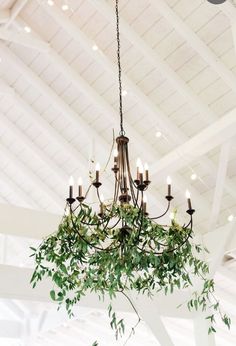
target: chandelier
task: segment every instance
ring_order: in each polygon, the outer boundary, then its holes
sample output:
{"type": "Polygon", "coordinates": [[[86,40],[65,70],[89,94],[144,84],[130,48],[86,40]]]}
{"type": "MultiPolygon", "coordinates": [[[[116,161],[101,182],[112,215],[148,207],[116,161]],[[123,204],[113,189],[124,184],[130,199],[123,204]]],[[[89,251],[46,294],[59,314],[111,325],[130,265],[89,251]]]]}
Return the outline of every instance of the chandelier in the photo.
{"type": "MultiPolygon", "coordinates": [[[[122,76],[120,46],[119,13],[118,0],[116,0],[116,28],[117,50],[118,77],[119,87],[119,106],[120,128],[119,136],[116,139],[113,152],[114,158],[111,169],[114,175],[113,196],[109,203],[105,203],[103,195],[101,192],[103,186],[101,176],[101,172],[99,163],[96,164],[95,173],[90,185],[85,191],[82,178],[78,178],[78,185],[75,192],[74,180],[72,176],[69,181],[69,195],[66,200],[65,217],[70,217],[73,230],[79,234],[81,239],[97,251],[114,251],[113,235],[112,230],[118,228],[121,235],[121,241],[116,247],[123,248],[123,242],[126,235],[132,232],[136,233],[136,244],[145,252],[156,251],[150,244],[142,244],[141,234],[143,229],[148,227],[150,223],[155,223],[167,214],[170,209],[172,199],[173,200],[170,176],[167,179],[167,193],[165,197],[167,201],[167,205],[166,209],[161,215],[155,216],[150,216],[147,207],[147,198],[145,192],[149,189],[150,185],[149,169],[147,164],[143,165],[140,159],[137,159],[135,178],[133,177],[129,157],[129,139],[126,135],[124,128],[122,94],[123,96],[122,83],[122,76]],[[95,234],[98,227],[103,230],[103,236],[99,246],[88,241],[80,231],[80,226],[86,226],[89,230],[95,234]],[[91,207],[85,202],[92,187],[95,189],[99,210],[94,212],[92,218],[87,216],[86,210],[92,212],[91,207]],[[135,211],[135,220],[127,221],[127,215],[131,210],[135,211]],[[79,223],[75,221],[79,218],[79,223]]],[[[186,212],[189,216],[189,222],[181,227],[189,231],[186,238],[182,239],[182,243],[177,243],[177,249],[187,241],[192,231],[193,223],[193,219],[192,215],[196,211],[192,208],[189,190],[186,194],[188,208],[186,212]]],[[[168,252],[175,251],[176,245],[171,248],[169,244],[161,243],[161,245],[156,253],[160,254],[168,248],[168,252]]],[[[167,225],[162,225],[163,229],[171,227],[167,225]]]]}

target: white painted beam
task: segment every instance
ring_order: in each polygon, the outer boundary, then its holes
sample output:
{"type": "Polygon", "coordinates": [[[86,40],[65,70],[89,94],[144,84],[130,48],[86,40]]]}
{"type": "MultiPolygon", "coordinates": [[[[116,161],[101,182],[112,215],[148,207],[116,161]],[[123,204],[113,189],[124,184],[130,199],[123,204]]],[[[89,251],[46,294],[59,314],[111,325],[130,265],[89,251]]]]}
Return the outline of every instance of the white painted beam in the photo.
{"type": "Polygon", "coordinates": [[[45,52],[49,49],[49,45],[47,43],[43,42],[42,41],[32,37],[33,36],[23,32],[18,32],[11,30],[9,30],[4,28],[0,28],[0,39],[4,40],[5,41],[12,42],[23,46],[29,48],[34,49],[40,52],[45,52]]]}
{"type": "Polygon", "coordinates": [[[16,321],[0,320],[0,338],[4,338],[19,339],[21,336],[21,331],[22,325],[20,322],[16,321]]]}
{"type": "Polygon", "coordinates": [[[72,158],[76,162],[78,162],[78,165],[83,173],[87,173],[87,169],[88,161],[82,156],[80,152],[73,147],[63,136],[59,134],[55,128],[51,125],[41,116],[37,113],[31,105],[30,105],[12,88],[9,85],[2,81],[0,84],[0,94],[4,92],[8,88],[12,90],[12,94],[14,101],[17,106],[32,123],[42,130],[41,131],[54,141],[61,149],[67,152],[68,156],[72,158]]]}
{"type": "Polygon", "coordinates": [[[143,299],[139,297],[139,298],[134,301],[134,305],[142,318],[146,323],[158,341],[161,346],[174,346],[174,344],[169,334],[166,329],[164,324],[159,314],[159,313],[158,309],[154,309],[154,305],[152,299],[146,300],[144,305],[143,299]]]}
{"type": "MultiPolygon", "coordinates": [[[[0,265],[0,277],[5,279],[1,281],[0,292],[0,297],[7,299],[14,299],[30,301],[50,302],[49,293],[53,286],[52,281],[45,279],[34,289],[32,289],[29,283],[32,275],[32,270],[23,268],[4,265],[0,265]]],[[[190,298],[188,291],[182,291],[178,291],[170,296],[166,296],[160,293],[155,296],[152,301],[152,306],[155,306],[160,315],[167,316],[187,318],[191,318],[197,316],[198,312],[189,312],[186,306],[179,308],[177,308],[178,305],[183,303],[190,298]]],[[[89,294],[81,299],[80,306],[90,307],[97,309],[106,309],[110,300],[108,296],[106,297],[104,301],[101,301],[96,294],[89,294]]],[[[122,295],[118,295],[113,305],[115,310],[120,311],[133,312],[132,308],[127,300],[122,295]]],[[[135,292],[134,298],[132,297],[135,301],[140,300],[140,304],[148,304],[150,297],[139,295],[135,292]]]]}
{"type": "Polygon", "coordinates": [[[11,320],[2,320],[4,319],[0,320],[0,338],[6,338],[19,339],[21,336],[21,331],[22,325],[20,322],[11,320]]]}
{"type": "Polygon", "coordinates": [[[18,319],[22,321],[25,317],[25,312],[12,300],[8,300],[4,299],[6,300],[1,300],[1,302],[5,304],[3,305],[8,308],[13,315],[18,319]]]}
{"type": "MultiPolygon", "coordinates": [[[[154,0],[150,0],[152,6],[156,8],[158,12],[162,14],[169,22],[175,29],[188,43],[215,71],[224,81],[232,90],[236,92],[236,78],[230,69],[227,68],[224,64],[213,52],[199,37],[197,34],[192,31],[184,21],[180,19],[176,13],[172,10],[164,0],[158,0],[158,3],[154,0]]],[[[213,6],[210,3],[209,6],[213,6]]]]}
{"type": "MultiPolygon", "coordinates": [[[[0,43],[1,54],[7,59],[9,63],[13,65],[28,81],[32,85],[41,93],[47,97],[50,101],[54,108],[56,109],[65,116],[70,118],[72,124],[78,129],[78,133],[80,133],[80,136],[84,138],[87,142],[88,138],[88,134],[96,139],[96,143],[101,149],[108,148],[108,153],[110,149],[105,141],[98,135],[94,129],[90,126],[73,110],[70,107],[62,98],[55,93],[51,87],[50,87],[35,73],[20,59],[6,46],[4,44],[0,43]],[[80,130],[83,129],[83,131],[80,130]]],[[[62,60],[58,54],[58,59],[62,60]]],[[[55,61],[53,64],[57,62],[55,61]]]]}
{"type": "Polygon", "coordinates": [[[10,205],[0,204],[0,216],[1,214],[0,223],[0,233],[8,235],[13,235],[17,236],[30,238],[41,239],[54,232],[57,228],[62,216],[40,211],[34,211],[29,209],[12,206],[10,205]],[[14,218],[11,216],[14,215],[14,218]]]}
{"type": "Polygon", "coordinates": [[[209,231],[214,228],[217,223],[219,214],[220,212],[221,203],[223,195],[226,177],[229,158],[231,145],[231,142],[227,142],[222,145],[220,153],[218,170],[217,175],[216,182],[212,207],[209,220],[209,231]]]}
{"type": "Polygon", "coordinates": [[[9,20],[10,16],[10,10],[8,9],[2,9],[0,12],[0,24],[4,24],[9,20]]]}
{"type": "Polygon", "coordinates": [[[1,80],[0,81],[0,94],[3,95],[10,96],[14,96],[14,92],[13,88],[12,88],[5,83],[1,80]]]}
{"type": "Polygon", "coordinates": [[[223,261],[223,256],[231,250],[236,249],[236,238],[235,234],[236,226],[236,222],[227,223],[227,224],[213,231],[206,233],[202,237],[198,242],[203,244],[208,250],[210,254],[205,254],[205,261],[209,262],[210,272],[210,277],[213,277],[218,268],[220,268],[223,261]]]}
{"type": "Polygon", "coordinates": [[[222,11],[231,21],[231,25],[234,25],[236,18],[236,8],[234,4],[231,0],[227,0],[226,2],[219,5],[219,7],[222,11]]]}
{"type": "Polygon", "coordinates": [[[232,284],[235,284],[236,278],[235,271],[234,271],[229,268],[227,268],[227,264],[225,265],[223,265],[218,268],[217,273],[220,273],[220,275],[224,276],[226,279],[232,281],[232,284]]]}
{"type": "Polygon", "coordinates": [[[1,126],[14,135],[19,143],[23,144],[24,148],[25,147],[32,152],[33,156],[36,156],[38,160],[39,160],[50,169],[52,173],[56,175],[61,181],[62,184],[66,185],[66,183],[68,179],[68,177],[58,165],[56,165],[54,161],[46,155],[45,155],[44,151],[39,148],[33,141],[31,141],[25,133],[19,130],[19,128],[9,120],[8,120],[7,116],[0,113],[0,118],[1,126]]]}
{"type": "Polygon", "coordinates": [[[16,0],[13,6],[10,10],[10,17],[6,24],[5,24],[4,28],[7,29],[13,22],[17,17],[26,4],[27,4],[28,0],[16,0]]]}
{"type": "Polygon", "coordinates": [[[28,168],[8,149],[1,144],[0,145],[0,155],[4,157],[5,157],[5,159],[9,161],[28,179],[32,182],[36,189],[42,191],[56,208],[58,211],[62,211],[64,206],[64,203],[63,198],[59,197],[59,195],[51,188],[38,177],[32,170],[28,168]]]}
{"type": "Polygon", "coordinates": [[[199,157],[204,155],[212,149],[233,137],[236,133],[236,110],[234,109],[214,123],[206,128],[183,144],[178,147],[161,159],[151,167],[151,171],[155,174],[159,174],[168,171],[175,171],[183,167],[188,163],[192,162],[199,157]]]}
{"type": "Polygon", "coordinates": [[[2,171],[0,171],[0,179],[13,193],[14,194],[22,201],[24,206],[30,208],[36,209],[40,209],[41,208],[40,204],[31,197],[21,188],[13,181],[11,177],[10,177],[2,171]]]}
{"type": "Polygon", "coordinates": [[[195,346],[214,346],[216,345],[215,341],[215,337],[213,333],[209,334],[208,331],[210,325],[209,321],[205,319],[205,316],[201,316],[194,319],[194,330],[195,342],[195,346]]]}

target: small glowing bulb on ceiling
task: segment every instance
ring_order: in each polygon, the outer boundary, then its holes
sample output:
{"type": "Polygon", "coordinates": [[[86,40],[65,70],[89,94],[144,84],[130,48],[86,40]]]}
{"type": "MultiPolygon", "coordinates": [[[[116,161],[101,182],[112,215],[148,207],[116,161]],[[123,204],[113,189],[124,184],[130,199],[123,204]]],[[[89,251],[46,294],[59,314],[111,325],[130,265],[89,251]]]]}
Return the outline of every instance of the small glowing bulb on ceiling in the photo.
{"type": "Polygon", "coordinates": [[[122,93],[123,98],[124,97],[127,96],[128,93],[127,90],[123,90],[122,93]]]}
{"type": "Polygon", "coordinates": [[[156,132],[156,137],[159,138],[163,137],[162,136],[162,133],[159,131],[156,132]]]}
{"type": "Polygon", "coordinates": [[[98,47],[95,43],[92,47],[93,51],[98,51],[98,47]]]}
{"type": "Polygon", "coordinates": [[[101,164],[97,163],[95,169],[96,171],[100,171],[100,165],[101,164]]]}
{"type": "Polygon", "coordinates": [[[167,179],[167,184],[170,185],[171,185],[172,181],[170,176],[168,176],[167,179]]]}
{"type": "Polygon", "coordinates": [[[47,3],[49,6],[53,6],[54,5],[54,1],[52,0],[48,0],[47,3]]]}
{"type": "Polygon", "coordinates": [[[231,222],[234,220],[234,214],[233,216],[232,214],[228,216],[228,221],[231,222]]]}
{"type": "Polygon", "coordinates": [[[63,11],[67,11],[69,8],[68,4],[63,4],[61,7],[63,11]]]}
{"type": "Polygon", "coordinates": [[[193,180],[193,181],[197,179],[197,174],[196,173],[192,173],[191,176],[191,180],[193,180]]]}
{"type": "Polygon", "coordinates": [[[31,32],[31,28],[29,26],[25,26],[24,29],[27,33],[30,33],[31,32]]]}

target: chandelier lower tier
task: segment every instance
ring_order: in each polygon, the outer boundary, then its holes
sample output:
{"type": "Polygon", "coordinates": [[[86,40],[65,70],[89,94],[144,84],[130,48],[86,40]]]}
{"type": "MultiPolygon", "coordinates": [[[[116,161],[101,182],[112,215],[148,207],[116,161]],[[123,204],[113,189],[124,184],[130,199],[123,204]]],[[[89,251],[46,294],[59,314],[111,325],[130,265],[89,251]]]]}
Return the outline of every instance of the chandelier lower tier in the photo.
{"type": "MultiPolygon", "coordinates": [[[[180,243],[177,236],[175,243],[170,246],[169,239],[164,233],[159,242],[154,244],[152,239],[144,244],[142,240],[143,230],[146,234],[147,227],[153,230],[157,227],[167,231],[171,225],[160,225],[159,220],[167,214],[170,208],[173,197],[171,193],[171,179],[167,177],[167,194],[165,197],[167,201],[167,205],[166,209],[161,215],[155,216],[150,216],[147,207],[147,198],[145,193],[150,185],[148,164],[143,165],[140,159],[137,159],[137,170],[135,179],[132,178],[128,147],[129,139],[122,133],[116,140],[116,147],[114,150],[114,160],[112,170],[114,174],[114,186],[113,197],[105,203],[103,195],[100,191],[102,188],[100,169],[100,164],[96,164],[95,176],[86,192],[84,194],[82,179],[78,178],[78,196],[74,199],[74,182],[72,176],[69,185],[69,196],[67,200],[66,213],[65,217],[69,219],[70,226],[90,247],[100,251],[113,251],[115,246],[124,249],[124,243],[128,235],[132,233],[136,240],[132,242],[145,252],[152,252],[160,254],[168,249],[168,252],[174,251],[188,240],[192,231],[193,221],[192,216],[195,210],[192,208],[189,191],[186,195],[188,203],[188,208],[186,212],[189,214],[189,222],[181,227],[186,233],[186,237],[182,237],[180,243]],[[96,213],[86,202],[87,195],[93,186],[96,190],[96,193],[99,209],[96,213]],[[93,236],[89,241],[83,233],[84,228],[93,236]],[[119,241],[114,237],[114,233],[120,232],[120,236],[119,241]]],[[[176,221],[172,220],[172,225],[176,221]]]]}

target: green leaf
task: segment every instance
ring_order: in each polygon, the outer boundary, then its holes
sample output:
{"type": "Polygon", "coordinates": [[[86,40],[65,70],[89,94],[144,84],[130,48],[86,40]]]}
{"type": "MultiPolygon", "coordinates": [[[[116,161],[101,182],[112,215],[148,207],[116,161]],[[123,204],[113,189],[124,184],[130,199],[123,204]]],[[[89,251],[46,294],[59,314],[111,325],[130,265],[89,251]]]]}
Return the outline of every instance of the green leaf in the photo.
{"type": "Polygon", "coordinates": [[[56,295],[54,290],[51,290],[50,292],[50,296],[53,301],[57,300],[56,299],[56,295]]]}

